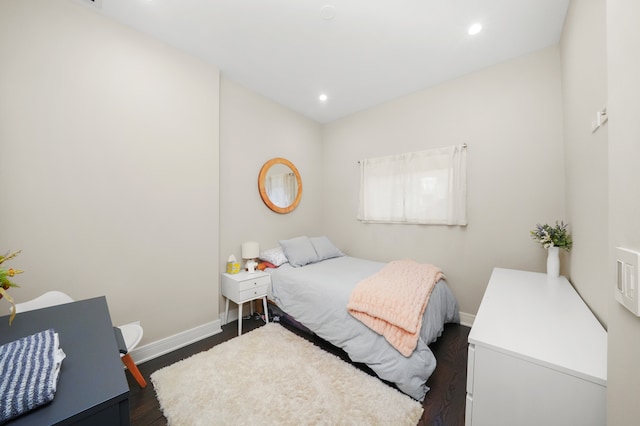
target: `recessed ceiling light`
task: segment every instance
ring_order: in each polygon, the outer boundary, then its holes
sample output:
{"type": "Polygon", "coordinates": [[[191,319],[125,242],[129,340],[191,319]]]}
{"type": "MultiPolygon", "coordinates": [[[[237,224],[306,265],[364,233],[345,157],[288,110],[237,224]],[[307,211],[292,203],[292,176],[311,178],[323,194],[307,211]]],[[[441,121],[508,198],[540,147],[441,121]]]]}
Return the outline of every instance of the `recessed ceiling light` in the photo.
{"type": "Polygon", "coordinates": [[[323,19],[328,20],[332,20],[336,15],[336,11],[335,6],[331,5],[326,5],[321,8],[321,15],[323,19]]]}
{"type": "Polygon", "coordinates": [[[469,35],[475,35],[482,31],[482,25],[478,23],[475,23],[469,27],[468,32],[469,35]]]}
{"type": "Polygon", "coordinates": [[[323,93],[321,94],[320,94],[318,98],[320,102],[325,102],[329,99],[328,98],[327,94],[323,93]]]}

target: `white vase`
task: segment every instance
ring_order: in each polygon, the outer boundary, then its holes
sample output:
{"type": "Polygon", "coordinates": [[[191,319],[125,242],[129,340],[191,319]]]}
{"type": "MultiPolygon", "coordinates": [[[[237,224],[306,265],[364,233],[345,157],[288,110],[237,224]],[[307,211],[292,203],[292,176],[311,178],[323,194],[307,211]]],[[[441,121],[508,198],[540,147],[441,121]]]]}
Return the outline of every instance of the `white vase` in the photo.
{"type": "Polygon", "coordinates": [[[547,266],[547,275],[554,278],[559,277],[560,262],[559,259],[559,247],[548,247],[547,266]]]}

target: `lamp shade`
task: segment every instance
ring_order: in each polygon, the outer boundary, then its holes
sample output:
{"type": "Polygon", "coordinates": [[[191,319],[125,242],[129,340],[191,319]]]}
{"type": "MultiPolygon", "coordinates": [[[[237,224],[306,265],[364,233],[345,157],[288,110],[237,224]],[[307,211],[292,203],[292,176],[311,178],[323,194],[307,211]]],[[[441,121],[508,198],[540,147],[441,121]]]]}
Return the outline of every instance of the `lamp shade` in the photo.
{"type": "Polygon", "coordinates": [[[242,244],[242,258],[245,259],[253,259],[258,257],[259,255],[259,243],[257,242],[246,242],[242,244]]]}

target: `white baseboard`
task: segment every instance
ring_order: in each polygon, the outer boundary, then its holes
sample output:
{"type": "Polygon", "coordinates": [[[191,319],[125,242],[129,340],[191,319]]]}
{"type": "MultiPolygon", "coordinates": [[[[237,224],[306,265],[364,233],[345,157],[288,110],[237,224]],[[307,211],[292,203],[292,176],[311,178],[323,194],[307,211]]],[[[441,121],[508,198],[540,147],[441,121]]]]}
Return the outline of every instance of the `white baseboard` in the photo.
{"type": "Polygon", "coordinates": [[[460,320],[461,324],[465,326],[472,327],[473,323],[475,319],[475,315],[470,314],[462,312],[460,312],[460,320]]]}
{"type": "Polygon", "coordinates": [[[238,309],[236,308],[234,309],[230,309],[229,312],[228,316],[228,320],[225,324],[224,317],[225,316],[224,312],[221,312],[219,316],[219,320],[221,324],[222,325],[226,325],[226,324],[237,320],[238,318],[238,309]]]}
{"type": "Polygon", "coordinates": [[[131,356],[137,364],[150,360],[188,345],[221,332],[221,320],[215,320],[179,333],[157,341],[138,347],[131,351],[131,356]]]}
{"type": "MultiPolygon", "coordinates": [[[[228,320],[225,324],[224,317],[225,316],[224,312],[220,312],[219,319],[222,326],[235,321],[238,320],[238,314],[239,312],[237,308],[229,308],[228,320]]],[[[250,314],[257,311],[252,311],[248,303],[243,306],[243,318],[250,314]]]]}

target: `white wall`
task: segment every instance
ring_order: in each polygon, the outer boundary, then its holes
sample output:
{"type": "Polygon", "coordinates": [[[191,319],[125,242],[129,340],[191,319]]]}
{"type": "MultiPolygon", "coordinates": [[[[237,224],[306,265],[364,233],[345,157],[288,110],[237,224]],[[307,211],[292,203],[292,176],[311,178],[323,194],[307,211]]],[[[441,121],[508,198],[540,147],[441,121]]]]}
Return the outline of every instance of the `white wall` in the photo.
{"type": "Polygon", "coordinates": [[[77,300],[106,294],[113,322],[119,324],[140,319],[145,329],[143,344],[218,319],[218,130],[219,70],[150,38],[97,15],[90,7],[63,0],[3,0],[0,5],[0,176],[2,200],[0,227],[2,251],[21,248],[23,252],[13,265],[27,271],[16,280],[22,287],[11,291],[17,301],[29,299],[51,289],[60,289],[77,300]]]}
{"type": "Polygon", "coordinates": [[[606,56],[606,0],[571,1],[565,22],[561,42],[562,71],[563,75],[564,131],[567,219],[570,223],[574,244],[569,260],[568,277],[582,297],[601,321],[606,324],[608,306],[611,293],[607,281],[609,276],[607,263],[608,243],[608,128],[606,124],[592,134],[591,124],[596,118],[596,112],[607,105],[606,56]]]}
{"type": "Polygon", "coordinates": [[[438,265],[443,269],[463,311],[470,314],[476,313],[493,266],[541,271],[545,271],[545,251],[530,238],[529,232],[537,222],[552,222],[564,216],[564,173],[563,169],[561,76],[559,50],[556,46],[533,53],[379,106],[327,125],[324,129],[324,182],[327,202],[323,211],[323,228],[338,246],[352,255],[384,261],[408,257],[438,265]],[[358,202],[359,174],[357,159],[458,144],[468,142],[468,227],[362,224],[356,220],[358,202]]]}
{"type": "Polygon", "coordinates": [[[638,423],[640,416],[640,405],[637,400],[640,393],[640,369],[637,364],[640,359],[640,320],[616,302],[612,296],[614,285],[614,247],[619,246],[640,251],[640,193],[637,186],[640,181],[640,105],[638,101],[640,97],[640,28],[636,20],[640,13],[640,3],[636,0],[607,0],[607,39],[609,134],[609,230],[610,234],[608,263],[607,298],[610,304],[608,315],[608,388],[607,425],[612,426],[624,426],[638,423]]]}
{"type": "MultiPolygon", "coordinates": [[[[262,250],[278,246],[277,240],[303,235],[318,236],[321,229],[322,202],[324,198],[321,170],[323,165],[322,159],[321,125],[283,107],[222,76],[220,98],[220,266],[224,269],[224,263],[229,255],[233,254],[240,260],[241,244],[246,241],[259,241],[262,250]],[[301,174],[303,193],[299,206],[290,214],[278,214],[268,209],[261,199],[258,190],[258,175],[263,164],[273,157],[284,157],[292,161],[301,174]]],[[[223,299],[219,306],[223,310],[223,299]]]]}

